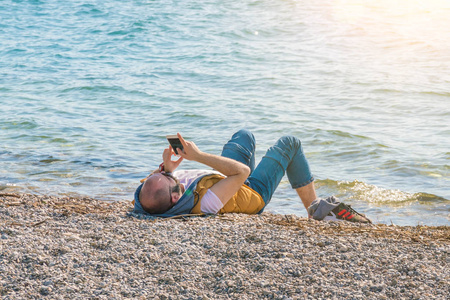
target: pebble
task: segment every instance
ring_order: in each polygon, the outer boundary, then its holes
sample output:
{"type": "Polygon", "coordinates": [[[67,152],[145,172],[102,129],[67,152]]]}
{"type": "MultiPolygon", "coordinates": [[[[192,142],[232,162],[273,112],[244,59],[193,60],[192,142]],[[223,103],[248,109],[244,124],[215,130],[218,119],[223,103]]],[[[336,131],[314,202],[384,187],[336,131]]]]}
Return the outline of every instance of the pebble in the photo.
{"type": "Polygon", "coordinates": [[[346,252],[350,249],[348,247],[342,244],[340,244],[339,247],[339,251],[342,252],[346,252]]]}
{"type": "Polygon", "coordinates": [[[107,204],[93,199],[63,199],[47,196],[23,195],[24,206],[10,206],[1,204],[5,201],[0,195],[0,232],[1,236],[0,297],[6,299],[74,298],[123,299],[277,299],[444,299],[448,296],[449,227],[430,228],[421,226],[420,233],[413,227],[343,224],[312,221],[294,216],[288,217],[267,213],[252,216],[235,214],[214,217],[159,220],[131,213],[128,202],[107,204]]]}
{"type": "Polygon", "coordinates": [[[53,284],[54,283],[50,280],[48,280],[44,282],[43,283],[44,286],[49,286],[53,284]]]}
{"type": "Polygon", "coordinates": [[[42,288],[41,286],[40,293],[40,294],[45,295],[43,296],[49,295],[52,290],[51,288],[47,286],[43,286],[42,288]]]}

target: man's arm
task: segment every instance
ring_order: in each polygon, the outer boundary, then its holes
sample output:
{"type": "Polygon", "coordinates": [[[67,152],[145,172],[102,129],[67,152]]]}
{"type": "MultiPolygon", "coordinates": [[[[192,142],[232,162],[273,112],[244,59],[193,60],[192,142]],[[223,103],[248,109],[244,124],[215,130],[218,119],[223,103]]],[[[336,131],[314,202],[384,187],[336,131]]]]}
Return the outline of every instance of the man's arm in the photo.
{"type": "Polygon", "coordinates": [[[226,178],[220,181],[209,189],[223,202],[224,206],[229,200],[242,186],[250,173],[250,168],[247,166],[235,160],[228,158],[211,154],[205,153],[199,150],[195,143],[189,141],[185,141],[178,132],[178,136],[183,146],[184,150],[178,149],[178,153],[182,158],[199,162],[216,170],[227,176],[226,178]]]}

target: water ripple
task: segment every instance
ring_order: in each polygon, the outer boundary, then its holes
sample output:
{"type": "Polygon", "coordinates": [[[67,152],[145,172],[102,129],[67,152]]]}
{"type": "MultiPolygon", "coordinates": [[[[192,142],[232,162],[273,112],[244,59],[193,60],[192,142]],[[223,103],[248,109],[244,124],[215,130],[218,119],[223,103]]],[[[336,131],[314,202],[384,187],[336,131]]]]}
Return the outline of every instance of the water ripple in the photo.
{"type": "MultiPolygon", "coordinates": [[[[293,134],[299,137],[319,183],[319,194],[338,193],[343,186],[351,192],[341,194],[351,200],[358,197],[367,205],[381,205],[371,212],[382,215],[395,210],[399,220],[406,222],[400,214],[417,215],[431,207],[443,215],[448,200],[450,131],[449,83],[450,54],[448,6],[433,8],[427,1],[423,9],[405,1],[369,1],[356,7],[345,1],[204,1],[201,5],[193,1],[124,1],[110,0],[88,3],[81,1],[0,1],[1,35],[0,62],[0,190],[93,196],[111,200],[131,198],[137,180],[160,162],[162,149],[166,146],[165,135],[180,131],[204,149],[217,153],[233,131],[246,127],[256,133],[258,158],[282,135],[293,134]],[[404,201],[387,201],[390,197],[404,201]],[[397,203],[410,203],[398,208],[397,203]]],[[[301,214],[298,209],[284,203],[283,199],[295,198],[287,184],[283,183],[274,203],[301,214]]],[[[440,217],[441,224],[449,221],[440,217]]]]}

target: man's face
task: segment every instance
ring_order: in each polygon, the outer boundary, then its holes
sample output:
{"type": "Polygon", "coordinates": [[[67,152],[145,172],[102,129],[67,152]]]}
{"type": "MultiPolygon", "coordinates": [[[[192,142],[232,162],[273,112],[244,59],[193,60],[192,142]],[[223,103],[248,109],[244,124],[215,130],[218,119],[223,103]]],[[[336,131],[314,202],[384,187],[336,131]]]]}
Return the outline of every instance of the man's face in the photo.
{"type": "Polygon", "coordinates": [[[176,184],[171,186],[169,182],[169,193],[171,199],[173,193],[180,195],[182,194],[181,190],[182,190],[183,185],[172,175],[169,173],[161,172],[160,174],[166,177],[170,181],[174,181],[172,182],[176,184]]]}
{"type": "Polygon", "coordinates": [[[184,186],[175,178],[171,175],[166,173],[158,173],[154,174],[147,178],[141,192],[140,201],[143,207],[150,208],[159,207],[166,211],[175,205],[181,196],[184,191],[184,186]]]}

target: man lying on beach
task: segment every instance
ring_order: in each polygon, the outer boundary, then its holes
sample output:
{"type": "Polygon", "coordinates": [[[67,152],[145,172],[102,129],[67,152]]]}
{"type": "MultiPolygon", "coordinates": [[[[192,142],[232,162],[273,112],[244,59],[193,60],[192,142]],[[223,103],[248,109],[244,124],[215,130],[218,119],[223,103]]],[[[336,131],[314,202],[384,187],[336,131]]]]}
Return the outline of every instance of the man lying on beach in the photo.
{"type": "Polygon", "coordinates": [[[370,220],[347,205],[339,201],[333,196],[326,199],[317,199],[313,178],[299,139],[293,136],[285,136],[279,139],[274,146],[269,148],[259,164],[255,168],[255,139],[252,133],[247,130],[239,130],[224,146],[221,156],[201,152],[194,142],[184,140],[181,134],[177,134],[183,149],[176,149],[180,157],[176,160],[172,160],[172,156],[177,154],[171,146],[163,151],[163,162],[160,167],[143,180],[135,192],[134,207],[135,212],[165,217],[188,214],[212,214],[235,213],[257,214],[263,212],[284,175],[286,173],[291,185],[296,191],[308,213],[309,217],[319,220],[342,220],[363,223],[371,223],[370,220]],[[196,161],[214,170],[175,170],[184,159],[196,161]]]}

